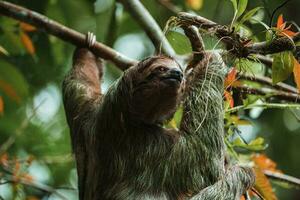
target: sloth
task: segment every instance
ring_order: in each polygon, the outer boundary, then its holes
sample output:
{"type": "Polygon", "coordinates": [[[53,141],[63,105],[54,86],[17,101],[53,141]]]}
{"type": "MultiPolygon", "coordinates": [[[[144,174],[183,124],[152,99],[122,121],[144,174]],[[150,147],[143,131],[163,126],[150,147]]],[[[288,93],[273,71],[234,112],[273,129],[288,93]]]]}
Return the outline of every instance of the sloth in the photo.
{"type": "Polygon", "coordinates": [[[205,53],[203,59],[195,67],[183,72],[179,64],[173,58],[161,55],[152,56],[143,60],[126,70],[120,78],[114,82],[104,95],[101,91],[101,85],[103,73],[103,63],[92,53],[91,48],[82,47],[76,49],[73,59],[73,66],[63,82],[63,99],[68,124],[70,128],[72,145],[76,160],[78,176],[79,198],[83,200],[137,200],[141,199],[154,200],[182,200],[186,199],[197,200],[238,200],[247,190],[253,186],[255,178],[252,168],[235,165],[225,168],[225,152],[223,116],[223,83],[225,75],[224,64],[220,57],[211,53],[205,53]],[[179,106],[184,109],[179,129],[168,129],[162,124],[172,118],[179,106]]]}

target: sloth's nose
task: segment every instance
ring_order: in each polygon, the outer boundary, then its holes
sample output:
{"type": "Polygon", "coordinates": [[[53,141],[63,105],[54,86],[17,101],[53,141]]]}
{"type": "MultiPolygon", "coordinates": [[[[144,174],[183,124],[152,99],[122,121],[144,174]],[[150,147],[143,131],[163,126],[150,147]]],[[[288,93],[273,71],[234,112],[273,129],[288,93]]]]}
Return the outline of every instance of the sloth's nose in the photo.
{"type": "Polygon", "coordinates": [[[176,68],[172,68],[174,69],[170,69],[170,76],[174,77],[175,78],[180,81],[182,81],[183,77],[183,73],[178,69],[176,68]]]}

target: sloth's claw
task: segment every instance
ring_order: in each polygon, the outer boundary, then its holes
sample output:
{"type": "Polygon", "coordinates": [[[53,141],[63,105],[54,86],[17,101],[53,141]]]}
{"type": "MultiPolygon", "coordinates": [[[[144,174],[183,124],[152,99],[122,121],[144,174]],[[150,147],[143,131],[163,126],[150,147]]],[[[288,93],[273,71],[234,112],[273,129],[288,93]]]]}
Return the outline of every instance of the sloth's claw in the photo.
{"type": "Polygon", "coordinates": [[[96,35],[94,33],[90,32],[89,31],[86,35],[86,42],[88,47],[90,48],[94,46],[96,42],[96,35]]]}

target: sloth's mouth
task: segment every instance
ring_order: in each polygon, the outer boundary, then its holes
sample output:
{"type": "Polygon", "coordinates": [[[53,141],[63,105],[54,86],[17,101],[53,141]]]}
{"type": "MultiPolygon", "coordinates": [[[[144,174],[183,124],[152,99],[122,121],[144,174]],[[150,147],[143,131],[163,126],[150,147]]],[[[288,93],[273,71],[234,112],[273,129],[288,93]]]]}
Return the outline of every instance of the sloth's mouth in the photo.
{"type": "Polygon", "coordinates": [[[163,81],[168,81],[181,83],[182,79],[182,76],[176,75],[168,75],[161,78],[163,81]]]}

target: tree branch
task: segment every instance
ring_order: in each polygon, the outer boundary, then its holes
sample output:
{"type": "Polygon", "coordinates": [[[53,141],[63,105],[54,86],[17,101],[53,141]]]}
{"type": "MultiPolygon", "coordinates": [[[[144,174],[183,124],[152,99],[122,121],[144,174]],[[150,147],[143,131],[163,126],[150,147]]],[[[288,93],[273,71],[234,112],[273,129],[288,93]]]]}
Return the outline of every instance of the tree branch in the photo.
{"type": "Polygon", "coordinates": [[[164,34],[159,26],[151,15],[148,11],[139,0],[119,0],[127,9],[132,16],[140,25],[145,31],[159,53],[161,49],[165,54],[172,56],[175,56],[176,53],[166,38],[164,34]]]}
{"type": "MultiPolygon", "coordinates": [[[[291,50],[295,50],[295,45],[294,43],[300,40],[300,33],[297,33],[294,37],[290,38],[286,37],[280,37],[275,39],[270,42],[268,41],[256,43],[249,45],[245,45],[244,42],[247,41],[246,38],[242,38],[239,34],[234,32],[227,27],[219,25],[212,21],[197,15],[189,14],[191,13],[180,12],[178,15],[180,22],[186,25],[193,25],[198,27],[204,29],[208,30],[213,28],[217,37],[219,37],[226,46],[226,48],[239,57],[247,57],[251,54],[260,54],[264,55],[267,54],[271,54],[291,50]]],[[[262,60],[263,63],[266,60],[262,60]]]]}
{"type": "Polygon", "coordinates": [[[285,51],[291,51],[295,50],[295,45],[294,43],[298,41],[300,37],[300,33],[297,33],[294,37],[290,38],[286,37],[280,37],[272,40],[271,42],[267,41],[257,43],[247,46],[247,49],[249,54],[253,53],[258,54],[263,54],[263,55],[267,54],[271,54],[280,52],[285,51]]]}
{"type": "Polygon", "coordinates": [[[279,173],[268,170],[264,170],[264,174],[269,178],[275,180],[282,181],[295,186],[299,188],[300,186],[300,179],[284,174],[279,173]]]}
{"type": "MultiPolygon", "coordinates": [[[[65,41],[69,42],[77,46],[86,46],[86,37],[85,35],[67,27],[61,24],[50,19],[45,16],[38,13],[17,5],[4,1],[0,1],[0,14],[16,19],[20,21],[25,22],[34,26],[65,41]]],[[[92,49],[93,52],[98,56],[104,59],[109,60],[119,67],[119,68],[123,70],[136,63],[136,61],[129,58],[121,54],[109,47],[101,43],[96,42],[92,49]]]]}

